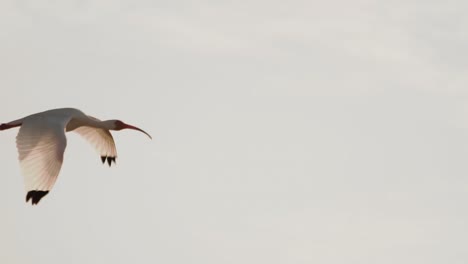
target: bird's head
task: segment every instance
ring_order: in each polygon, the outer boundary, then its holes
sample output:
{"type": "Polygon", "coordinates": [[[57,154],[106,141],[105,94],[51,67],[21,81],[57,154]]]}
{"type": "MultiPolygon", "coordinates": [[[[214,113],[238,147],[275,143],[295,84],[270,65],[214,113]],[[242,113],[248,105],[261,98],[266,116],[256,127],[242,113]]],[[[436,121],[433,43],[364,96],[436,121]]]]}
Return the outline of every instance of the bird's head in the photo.
{"type": "Polygon", "coordinates": [[[125,123],[120,120],[112,120],[114,128],[112,129],[118,131],[124,129],[131,129],[139,131],[145,134],[151,139],[153,138],[148,134],[148,133],[143,130],[139,128],[125,123]]]}

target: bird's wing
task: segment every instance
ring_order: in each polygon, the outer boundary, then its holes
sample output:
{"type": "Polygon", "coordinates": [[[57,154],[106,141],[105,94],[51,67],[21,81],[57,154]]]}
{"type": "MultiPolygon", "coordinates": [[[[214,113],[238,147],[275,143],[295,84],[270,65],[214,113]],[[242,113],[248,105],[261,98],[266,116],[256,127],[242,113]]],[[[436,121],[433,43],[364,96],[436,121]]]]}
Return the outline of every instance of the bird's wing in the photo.
{"type": "MultiPolygon", "coordinates": [[[[73,130],[79,134],[89,142],[96,150],[100,154],[102,163],[105,163],[107,159],[108,166],[111,166],[112,162],[116,162],[117,152],[114,140],[112,134],[108,130],[102,129],[87,126],[83,126],[73,130]]],[[[99,121],[98,119],[90,116],[87,117],[99,121]]]]}
{"type": "Polygon", "coordinates": [[[16,139],[17,148],[19,153],[20,166],[24,177],[25,187],[27,192],[26,203],[32,198],[32,204],[36,204],[50,191],[54,184],[60,171],[62,165],[64,152],[67,142],[65,135],[65,126],[68,120],[59,120],[45,116],[31,116],[23,121],[16,139]]]}

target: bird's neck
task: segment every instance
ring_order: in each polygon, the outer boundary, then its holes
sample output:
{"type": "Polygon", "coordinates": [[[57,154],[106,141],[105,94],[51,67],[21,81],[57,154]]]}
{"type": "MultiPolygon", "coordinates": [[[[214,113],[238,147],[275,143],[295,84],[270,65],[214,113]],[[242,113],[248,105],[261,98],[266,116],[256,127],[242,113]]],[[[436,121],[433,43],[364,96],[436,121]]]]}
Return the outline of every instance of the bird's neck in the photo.
{"type": "Polygon", "coordinates": [[[67,124],[66,131],[72,131],[80,127],[84,126],[102,129],[109,130],[114,130],[115,128],[115,123],[113,120],[109,120],[101,121],[94,118],[87,118],[83,119],[79,118],[81,119],[73,119],[67,124]]]}
{"type": "Polygon", "coordinates": [[[115,122],[112,120],[99,121],[95,120],[91,120],[92,125],[89,125],[96,128],[99,128],[107,130],[114,130],[115,128],[115,122]]]}

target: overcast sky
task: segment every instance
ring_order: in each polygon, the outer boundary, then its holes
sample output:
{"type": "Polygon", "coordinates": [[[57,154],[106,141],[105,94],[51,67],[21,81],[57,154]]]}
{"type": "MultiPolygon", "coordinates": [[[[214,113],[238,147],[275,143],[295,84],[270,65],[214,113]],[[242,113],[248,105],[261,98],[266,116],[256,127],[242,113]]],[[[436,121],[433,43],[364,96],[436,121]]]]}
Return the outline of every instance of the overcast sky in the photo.
{"type": "Polygon", "coordinates": [[[15,143],[17,128],[0,133],[1,185],[0,208],[0,263],[58,264],[63,263],[151,263],[184,264],[257,263],[300,264],[467,263],[468,225],[468,32],[467,1],[385,1],[381,0],[287,1],[83,1],[1,0],[0,5],[0,124],[29,114],[59,107],[74,107],[101,119],[119,119],[148,131],[154,140],[132,131],[114,132],[118,153],[117,167],[103,166],[94,150],[76,134],[69,133],[63,168],[53,190],[36,207],[26,203],[15,143]]]}

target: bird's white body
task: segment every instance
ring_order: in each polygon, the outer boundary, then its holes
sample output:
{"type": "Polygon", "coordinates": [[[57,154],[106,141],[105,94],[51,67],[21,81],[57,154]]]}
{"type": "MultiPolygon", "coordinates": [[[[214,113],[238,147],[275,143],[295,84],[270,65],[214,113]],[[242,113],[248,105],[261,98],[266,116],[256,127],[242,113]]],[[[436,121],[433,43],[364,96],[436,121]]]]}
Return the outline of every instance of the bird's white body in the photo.
{"type": "Polygon", "coordinates": [[[109,130],[134,129],[151,136],[139,128],[126,124],[119,120],[113,120],[101,121],[93,117],[88,116],[78,109],[70,108],[60,108],[46,111],[30,115],[20,119],[4,124],[0,124],[0,130],[8,129],[19,126],[20,128],[16,141],[21,169],[24,176],[25,186],[27,192],[26,201],[32,198],[32,204],[37,204],[52,188],[58,176],[62,165],[64,153],[67,143],[65,132],[75,131],[92,144],[99,153],[103,163],[107,161],[110,166],[115,160],[117,156],[117,152],[113,138],[109,130]]]}

